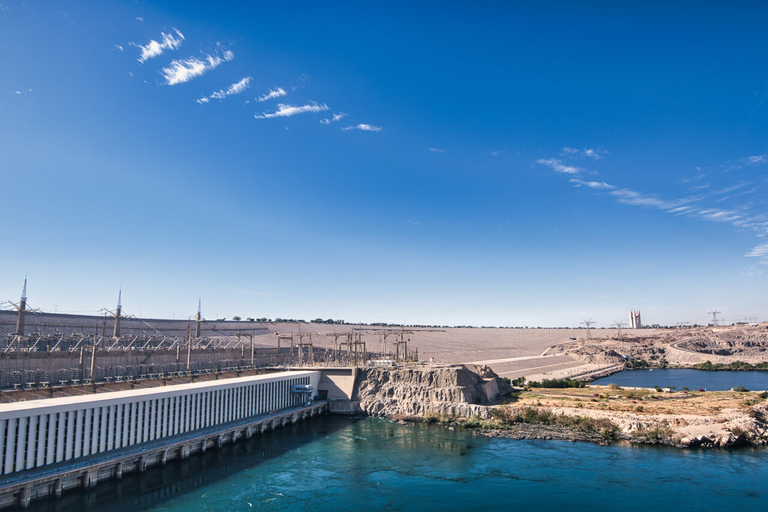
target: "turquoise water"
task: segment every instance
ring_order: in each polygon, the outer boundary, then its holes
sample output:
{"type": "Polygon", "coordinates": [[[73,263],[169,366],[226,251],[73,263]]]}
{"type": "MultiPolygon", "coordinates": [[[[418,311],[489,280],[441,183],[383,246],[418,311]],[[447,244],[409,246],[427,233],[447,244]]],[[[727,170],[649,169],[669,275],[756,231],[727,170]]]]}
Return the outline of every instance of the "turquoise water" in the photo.
{"type": "Polygon", "coordinates": [[[765,510],[768,493],[768,450],[683,450],[645,446],[616,445],[607,447],[558,441],[520,441],[480,437],[464,430],[450,431],[435,425],[399,425],[380,418],[357,421],[326,416],[229,447],[140,475],[127,475],[120,483],[104,484],[91,491],[66,494],[63,500],[34,504],[31,510],[92,512],[271,511],[348,511],[385,510],[389,511],[504,510],[543,511],[607,511],[674,510],[678,512],[731,509],[765,510]]]}
{"type": "Polygon", "coordinates": [[[607,385],[613,383],[621,386],[638,387],[669,387],[673,386],[679,389],[686,387],[693,390],[701,388],[712,391],[720,391],[729,390],[734,387],[743,386],[750,390],[768,390],[768,371],[709,371],[685,369],[656,369],[652,370],[626,370],[595,381],[591,384],[607,385]]]}

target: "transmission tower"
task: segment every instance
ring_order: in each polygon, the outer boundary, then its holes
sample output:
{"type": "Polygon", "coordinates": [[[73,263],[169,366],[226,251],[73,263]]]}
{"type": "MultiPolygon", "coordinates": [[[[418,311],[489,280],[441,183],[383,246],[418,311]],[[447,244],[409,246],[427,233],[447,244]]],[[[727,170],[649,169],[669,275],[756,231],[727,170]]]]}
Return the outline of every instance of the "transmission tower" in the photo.
{"type": "Polygon", "coordinates": [[[617,329],[617,336],[619,340],[623,340],[622,335],[622,327],[626,326],[625,322],[616,321],[611,325],[617,329]]]}
{"type": "Polygon", "coordinates": [[[25,274],[25,277],[22,295],[18,304],[11,301],[6,302],[14,307],[18,312],[17,325],[15,335],[18,336],[24,336],[25,324],[25,317],[27,312],[40,312],[36,309],[27,309],[27,277],[25,274]]]}
{"type": "Polygon", "coordinates": [[[591,320],[584,320],[579,324],[584,325],[585,325],[587,332],[587,340],[591,339],[591,332],[590,330],[592,325],[596,324],[594,323],[597,323],[590,319],[591,320]]]}
{"type": "Polygon", "coordinates": [[[717,326],[719,321],[719,320],[717,317],[717,315],[721,313],[720,311],[716,310],[712,310],[707,313],[712,315],[712,321],[713,325],[717,326]]]}
{"type": "MultiPolygon", "coordinates": [[[[105,320],[107,313],[115,318],[113,333],[113,338],[120,338],[121,328],[120,322],[122,318],[133,318],[133,315],[122,315],[121,290],[120,287],[116,310],[114,312],[105,308],[99,311],[105,312],[105,320]]],[[[104,335],[104,331],[102,334],[104,335]]]]}

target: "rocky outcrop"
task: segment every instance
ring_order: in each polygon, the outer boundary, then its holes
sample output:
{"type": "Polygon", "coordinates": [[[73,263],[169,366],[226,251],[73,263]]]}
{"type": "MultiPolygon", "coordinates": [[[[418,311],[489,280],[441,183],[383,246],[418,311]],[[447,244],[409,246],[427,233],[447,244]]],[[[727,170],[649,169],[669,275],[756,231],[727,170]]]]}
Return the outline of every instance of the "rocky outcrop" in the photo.
{"type": "Polygon", "coordinates": [[[454,367],[403,369],[372,368],[359,370],[354,400],[359,401],[359,411],[372,416],[405,417],[422,416],[430,414],[463,417],[478,416],[482,418],[488,418],[488,399],[487,390],[489,382],[462,366],[454,367]]]}

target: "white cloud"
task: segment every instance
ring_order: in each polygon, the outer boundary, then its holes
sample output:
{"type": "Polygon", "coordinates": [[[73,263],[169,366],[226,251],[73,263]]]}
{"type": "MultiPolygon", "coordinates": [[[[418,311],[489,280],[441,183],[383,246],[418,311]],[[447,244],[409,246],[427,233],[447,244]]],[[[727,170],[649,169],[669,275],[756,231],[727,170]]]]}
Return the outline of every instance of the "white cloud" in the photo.
{"type": "Polygon", "coordinates": [[[21,95],[23,93],[19,90],[15,90],[17,91],[12,91],[12,93],[17,95],[21,95]]]}
{"type": "Polygon", "coordinates": [[[262,113],[261,115],[255,114],[254,117],[258,119],[266,119],[280,117],[288,117],[304,113],[316,113],[330,109],[326,104],[319,105],[315,102],[310,102],[302,106],[294,106],[283,104],[278,104],[278,110],[272,113],[262,113]]]}
{"type": "Polygon", "coordinates": [[[432,147],[430,147],[429,150],[431,152],[441,153],[445,152],[445,149],[436,148],[432,147]]]}
{"type": "Polygon", "coordinates": [[[584,150],[584,155],[590,158],[595,159],[601,159],[605,158],[601,155],[605,152],[602,152],[604,151],[588,148],[584,150]]]}
{"type": "Polygon", "coordinates": [[[623,204],[647,207],[653,207],[664,210],[670,210],[678,208],[678,203],[671,202],[648,196],[643,195],[637,192],[627,189],[621,189],[619,190],[612,190],[609,194],[617,198],[617,201],[623,204]]]}
{"type": "Polygon", "coordinates": [[[493,157],[499,156],[504,153],[502,152],[504,151],[498,150],[497,151],[493,151],[488,154],[493,157]]]}
{"type": "Polygon", "coordinates": [[[615,188],[615,187],[611,185],[604,182],[586,181],[581,180],[576,178],[574,178],[569,181],[579,186],[585,186],[593,189],[602,190],[611,190],[615,188]]]}
{"type": "Polygon", "coordinates": [[[287,95],[286,91],[280,87],[276,89],[270,90],[269,92],[257,98],[256,97],[256,101],[261,102],[282,97],[287,95]]]}
{"type": "Polygon", "coordinates": [[[208,101],[210,101],[208,97],[203,97],[196,100],[198,104],[205,104],[210,102],[208,101]]]}
{"type": "Polygon", "coordinates": [[[565,156],[572,155],[586,157],[596,160],[600,160],[605,159],[603,155],[608,153],[607,151],[598,149],[590,148],[581,149],[569,147],[563,147],[561,155],[565,156]]]}
{"type": "Polygon", "coordinates": [[[761,154],[738,159],[730,162],[724,165],[724,171],[728,172],[741,169],[747,167],[761,165],[768,163],[768,155],[764,154],[761,154]]]}
{"type": "Polygon", "coordinates": [[[124,51],[124,47],[120,45],[116,44],[115,47],[118,51],[124,51]]]}
{"type": "Polygon", "coordinates": [[[768,243],[764,243],[755,247],[750,251],[743,256],[747,257],[756,257],[761,258],[768,257],[768,243]]]}
{"type": "Polygon", "coordinates": [[[584,169],[572,166],[564,164],[561,160],[552,158],[553,159],[540,159],[535,163],[548,166],[558,173],[573,174],[575,175],[584,169]]]}
{"type": "Polygon", "coordinates": [[[333,122],[337,122],[348,115],[342,112],[333,115],[332,118],[328,118],[320,120],[321,125],[322,124],[329,124],[333,122]]]}
{"type": "Polygon", "coordinates": [[[227,50],[220,55],[206,55],[203,60],[194,57],[183,60],[173,60],[168,68],[163,68],[162,73],[166,81],[167,85],[174,85],[187,82],[209,71],[214,69],[224,62],[230,61],[234,59],[234,52],[227,50]]]}
{"type": "Polygon", "coordinates": [[[248,88],[252,77],[246,77],[238,82],[231,85],[228,89],[215,92],[210,95],[210,98],[217,99],[224,99],[225,97],[241,93],[248,88]]]}
{"type": "Polygon", "coordinates": [[[136,17],[135,20],[138,21],[143,21],[145,20],[141,17],[136,17]]]}
{"type": "MultiPolygon", "coordinates": [[[[603,181],[587,181],[580,178],[582,172],[587,173],[584,169],[568,165],[558,158],[536,160],[536,163],[548,166],[558,173],[568,174],[572,176],[569,181],[578,187],[582,186],[605,192],[621,204],[658,209],[672,215],[682,215],[704,221],[726,223],[736,228],[753,232],[759,237],[768,237],[768,214],[757,214],[751,213],[758,203],[754,201],[729,209],[713,207],[717,204],[758,191],[760,187],[749,181],[743,181],[718,189],[713,190],[709,183],[694,188],[705,190],[701,193],[671,200],[656,197],[625,188],[619,189],[603,181]]],[[[768,155],[756,155],[730,162],[727,166],[723,166],[725,172],[739,168],[768,163],[768,155]]],[[[744,256],[761,258],[760,265],[768,264],[768,243],[756,246],[744,256]]],[[[577,154],[587,156],[586,151],[567,147],[562,149],[564,155],[573,155],[577,154]]],[[[684,179],[683,184],[704,178],[707,174],[701,174],[692,179],[684,179]]],[[[695,169],[700,172],[700,168],[695,169]]]]}
{"type": "Polygon", "coordinates": [[[691,177],[687,177],[680,180],[682,182],[681,183],[685,184],[690,183],[694,181],[700,180],[709,176],[705,173],[701,172],[702,171],[700,167],[696,167],[695,170],[700,173],[696,175],[691,177]]]}
{"type": "MultiPolygon", "coordinates": [[[[162,42],[152,40],[146,45],[134,45],[141,49],[141,54],[138,60],[140,63],[144,63],[149,59],[162,55],[167,50],[178,49],[185,38],[181,32],[174,28],[176,35],[172,34],[161,33],[162,38],[162,42]]],[[[122,50],[122,46],[118,48],[122,50]]]]}
{"type": "Polygon", "coordinates": [[[357,130],[374,132],[378,132],[382,130],[382,127],[375,126],[363,123],[361,123],[355,126],[349,126],[341,129],[344,131],[353,130],[357,130]]]}

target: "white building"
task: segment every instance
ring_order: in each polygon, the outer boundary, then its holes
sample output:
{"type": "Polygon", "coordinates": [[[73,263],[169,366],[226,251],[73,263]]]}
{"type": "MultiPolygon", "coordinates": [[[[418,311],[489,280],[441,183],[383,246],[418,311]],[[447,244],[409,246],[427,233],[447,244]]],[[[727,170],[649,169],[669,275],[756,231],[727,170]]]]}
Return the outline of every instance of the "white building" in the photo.
{"type": "Polygon", "coordinates": [[[320,378],[320,371],[296,371],[146,389],[114,392],[84,396],[48,399],[0,405],[0,474],[7,474],[104,452],[177,435],[303,404],[303,396],[292,391],[292,386],[311,386],[316,391],[320,378]]]}

